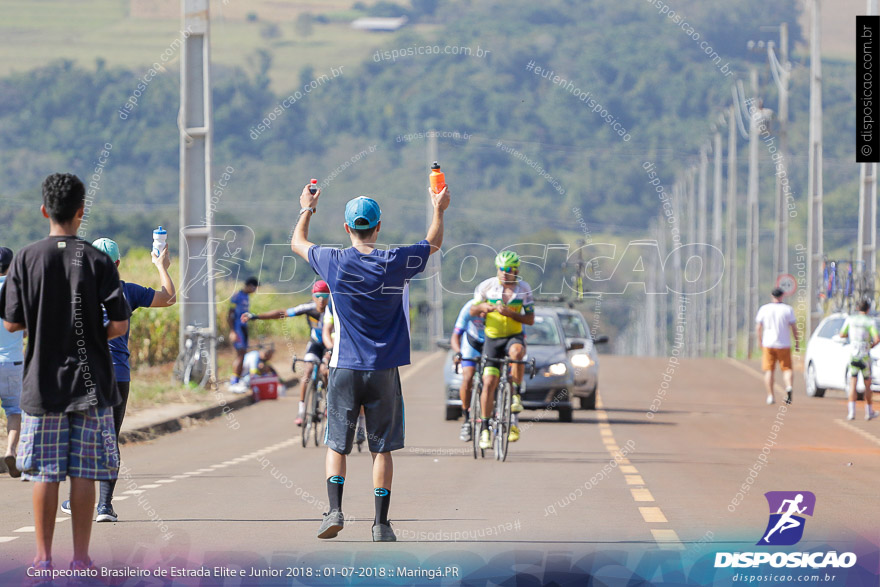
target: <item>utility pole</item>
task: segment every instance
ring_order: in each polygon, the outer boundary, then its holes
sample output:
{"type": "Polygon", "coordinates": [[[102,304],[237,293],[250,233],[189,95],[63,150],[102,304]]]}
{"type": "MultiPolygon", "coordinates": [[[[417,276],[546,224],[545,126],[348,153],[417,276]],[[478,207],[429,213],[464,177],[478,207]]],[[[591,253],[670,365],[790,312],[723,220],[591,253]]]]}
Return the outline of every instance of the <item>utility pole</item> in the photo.
{"type": "MultiPolygon", "coordinates": [[[[673,299],[671,311],[672,337],[674,346],[681,337],[677,330],[679,310],[682,305],[684,283],[682,269],[682,257],[680,245],[686,242],[682,236],[683,225],[682,218],[683,211],[682,200],[683,190],[681,178],[675,184],[673,204],[673,209],[675,221],[674,226],[678,229],[679,245],[672,243],[675,292],[673,299]]],[[[683,345],[682,356],[686,356],[692,346],[692,340],[686,339],[683,345]]],[[[686,314],[685,319],[686,323],[683,334],[688,332],[689,324],[693,321],[686,314]]]]}
{"type": "MultiPolygon", "coordinates": [[[[703,144],[700,149],[698,184],[697,236],[698,250],[701,259],[700,276],[698,282],[700,292],[705,292],[708,281],[708,268],[704,264],[708,252],[707,245],[707,199],[708,167],[708,144],[703,144]]],[[[698,320],[697,325],[698,332],[697,349],[701,355],[707,355],[707,293],[699,293],[696,298],[698,320]]]]}
{"type": "MultiPolygon", "coordinates": [[[[777,84],[779,93],[779,105],[778,110],[780,153],[786,169],[786,175],[788,179],[788,142],[787,137],[789,84],[791,65],[788,60],[788,32],[787,23],[783,22],[780,26],[780,50],[781,62],[770,64],[777,84]]],[[[788,273],[788,233],[789,217],[786,197],[780,175],[776,173],[777,228],[775,270],[774,277],[784,273],[788,273]]],[[[775,54],[771,42],[768,48],[769,55],[775,62],[775,54]]]]}
{"type": "Polygon", "coordinates": [[[741,108],[736,97],[733,104],[728,110],[728,157],[727,180],[727,245],[726,249],[727,277],[727,304],[726,308],[727,336],[725,341],[728,357],[735,357],[737,352],[738,332],[739,327],[737,316],[738,303],[737,296],[738,237],[737,222],[737,114],[741,108]]]}
{"type": "MultiPolygon", "coordinates": [[[[779,125],[779,146],[776,164],[781,164],[787,179],[791,180],[788,168],[788,144],[787,135],[789,86],[791,65],[788,59],[788,30],[787,23],[783,22],[777,27],[762,27],[762,30],[778,30],[780,39],[780,59],[777,59],[774,41],[767,42],[767,52],[770,68],[779,93],[777,118],[779,125]]],[[[776,173],[775,188],[775,213],[776,227],[774,241],[774,255],[773,274],[774,278],[781,274],[788,273],[788,232],[789,218],[787,200],[780,173],[776,173]]]]}
{"type": "MultiPolygon", "coordinates": [[[[747,213],[747,247],[746,270],[746,307],[747,357],[750,359],[755,348],[755,333],[753,328],[749,327],[749,321],[753,319],[757,311],[757,293],[759,270],[759,208],[758,204],[759,188],[759,146],[758,129],[761,118],[761,111],[759,107],[754,116],[749,113],[749,159],[747,213]]],[[[758,72],[753,66],[750,70],[750,82],[751,98],[753,105],[758,99],[758,72]]]]}
{"type": "MultiPolygon", "coordinates": [[[[714,159],[712,243],[718,252],[722,252],[722,136],[719,128],[714,135],[714,159]]],[[[721,352],[721,345],[723,290],[723,282],[719,282],[719,286],[712,289],[711,298],[711,314],[710,318],[711,322],[710,355],[715,356],[721,352]]],[[[718,259],[717,254],[713,253],[713,259],[716,259],[711,272],[711,280],[716,280],[723,270],[723,261],[718,259]]]]}
{"type": "Polygon", "coordinates": [[[820,0],[812,0],[811,23],[811,73],[808,178],[808,192],[809,212],[808,217],[807,246],[809,253],[807,273],[807,297],[810,309],[807,319],[807,330],[804,334],[804,339],[808,340],[812,333],[813,327],[821,321],[823,314],[814,298],[818,285],[824,248],[823,237],[823,164],[821,54],[820,36],[821,32],[820,11],[820,0]]]}
{"type": "MultiPolygon", "coordinates": [[[[666,290],[666,267],[659,267],[656,272],[656,278],[655,291],[662,292],[662,294],[657,296],[658,312],[658,322],[657,327],[659,335],[659,339],[658,356],[667,356],[668,334],[667,318],[668,306],[667,302],[668,294],[666,290]]],[[[662,213],[658,216],[657,223],[657,240],[661,258],[665,259],[668,254],[666,242],[666,232],[668,224],[665,217],[662,213]]]]}
{"type": "MultiPolygon", "coordinates": [[[[210,204],[212,145],[212,107],[210,69],[209,0],[182,0],[182,17],[184,29],[191,32],[183,41],[180,71],[181,98],[179,121],[180,149],[180,211],[179,218],[181,235],[180,260],[180,287],[178,294],[180,313],[179,345],[182,351],[186,343],[185,325],[195,325],[210,335],[216,334],[214,259],[211,243],[213,221],[210,204]]],[[[207,336],[209,379],[216,383],[216,342],[215,336],[207,336]]]]}
{"type": "MultiPolygon", "coordinates": [[[[872,280],[876,269],[877,219],[877,163],[860,163],[860,181],[858,237],[859,245],[857,253],[857,258],[862,269],[867,272],[868,278],[872,280]]],[[[878,0],[867,0],[867,15],[878,15],[878,0]]]]}
{"type": "MultiPolygon", "coordinates": [[[[427,280],[428,316],[428,351],[433,350],[433,345],[443,337],[443,311],[441,277],[441,254],[430,255],[426,267],[427,280]]],[[[438,160],[438,152],[436,132],[430,132],[427,147],[427,160],[429,169],[434,161],[438,160]]],[[[429,230],[433,217],[433,206],[430,196],[426,201],[426,226],[429,230]]]]}
{"type": "MultiPolygon", "coordinates": [[[[695,187],[696,167],[691,167],[688,171],[686,179],[686,190],[688,225],[688,244],[695,244],[697,240],[696,237],[696,191],[695,187]]],[[[695,357],[699,351],[697,326],[698,328],[699,315],[695,312],[688,321],[687,326],[689,345],[689,356],[695,357]]],[[[687,269],[687,263],[683,269],[687,269]]]]}
{"type": "MultiPolygon", "coordinates": [[[[652,357],[657,356],[658,340],[658,330],[657,328],[658,318],[657,314],[658,310],[656,295],[652,293],[657,277],[657,266],[652,262],[647,264],[646,271],[646,277],[648,285],[646,289],[645,312],[646,316],[645,323],[646,333],[645,331],[646,355],[652,357]]],[[[660,228],[654,226],[652,221],[650,229],[653,234],[660,228]]]]}

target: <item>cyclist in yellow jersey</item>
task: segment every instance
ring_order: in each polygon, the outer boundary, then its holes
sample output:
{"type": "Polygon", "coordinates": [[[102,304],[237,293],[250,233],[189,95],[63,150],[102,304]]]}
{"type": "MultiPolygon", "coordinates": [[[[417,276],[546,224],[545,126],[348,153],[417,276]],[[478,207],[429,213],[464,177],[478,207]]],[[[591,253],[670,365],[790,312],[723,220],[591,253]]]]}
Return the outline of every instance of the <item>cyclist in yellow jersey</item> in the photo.
{"type": "MultiPolygon", "coordinates": [[[[485,341],[482,356],[494,359],[501,359],[507,356],[514,360],[524,360],[526,349],[523,324],[534,325],[534,302],[529,284],[518,279],[520,257],[512,251],[503,251],[495,257],[497,275],[479,284],[475,290],[474,299],[470,312],[473,317],[485,312],[485,341]]],[[[486,365],[483,375],[483,394],[481,400],[482,425],[480,435],[480,448],[491,449],[492,443],[488,426],[488,420],[494,409],[495,392],[500,378],[500,369],[494,365],[486,365]]],[[[511,412],[515,415],[509,434],[509,442],[518,441],[520,433],[516,414],[522,411],[520,392],[524,371],[524,365],[511,365],[512,395],[511,412]]]]}

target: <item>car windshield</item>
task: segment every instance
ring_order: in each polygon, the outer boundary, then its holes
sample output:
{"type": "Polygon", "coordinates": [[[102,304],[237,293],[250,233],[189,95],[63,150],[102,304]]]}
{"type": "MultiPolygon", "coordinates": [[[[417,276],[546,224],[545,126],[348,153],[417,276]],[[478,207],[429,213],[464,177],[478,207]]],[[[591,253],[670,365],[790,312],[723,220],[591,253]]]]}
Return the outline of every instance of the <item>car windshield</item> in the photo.
{"type": "Polygon", "coordinates": [[[552,319],[547,318],[543,316],[536,316],[534,325],[526,325],[524,327],[527,345],[560,345],[559,333],[556,326],[552,319]]]}
{"type": "Polygon", "coordinates": [[[564,335],[566,338],[590,338],[585,322],[582,316],[578,314],[558,314],[564,335]]]}

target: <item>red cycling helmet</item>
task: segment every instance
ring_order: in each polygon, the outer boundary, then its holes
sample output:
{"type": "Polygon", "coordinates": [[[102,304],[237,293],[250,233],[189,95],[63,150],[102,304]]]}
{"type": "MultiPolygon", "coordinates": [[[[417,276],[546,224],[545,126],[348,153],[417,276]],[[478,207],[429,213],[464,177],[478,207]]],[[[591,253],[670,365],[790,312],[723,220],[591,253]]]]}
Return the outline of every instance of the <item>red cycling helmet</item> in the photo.
{"type": "Polygon", "coordinates": [[[323,280],[319,280],[314,283],[312,290],[312,293],[330,293],[329,287],[327,283],[323,280]]]}

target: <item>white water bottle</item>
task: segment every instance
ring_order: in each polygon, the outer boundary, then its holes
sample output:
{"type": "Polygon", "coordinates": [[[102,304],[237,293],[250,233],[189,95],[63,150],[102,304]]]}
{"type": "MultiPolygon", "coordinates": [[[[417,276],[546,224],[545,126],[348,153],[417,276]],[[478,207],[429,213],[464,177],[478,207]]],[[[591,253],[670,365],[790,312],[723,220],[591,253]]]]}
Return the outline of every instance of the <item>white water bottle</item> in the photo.
{"type": "Polygon", "coordinates": [[[154,254],[158,257],[164,250],[166,246],[167,236],[167,231],[160,225],[157,229],[153,231],[153,240],[152,249],[154,254]]]}

